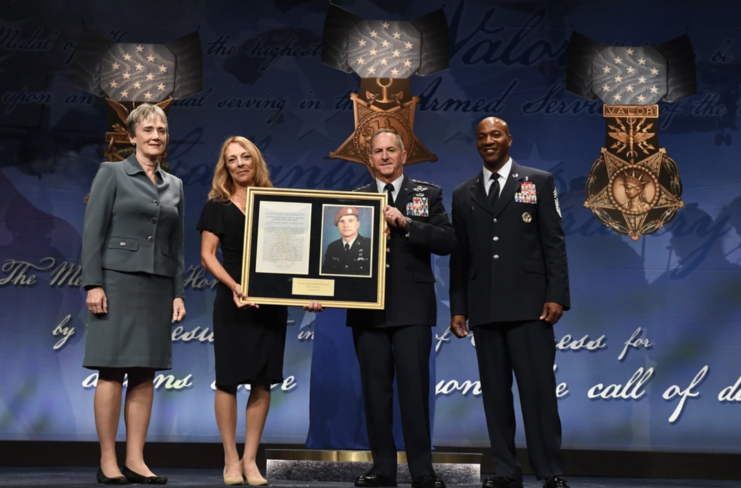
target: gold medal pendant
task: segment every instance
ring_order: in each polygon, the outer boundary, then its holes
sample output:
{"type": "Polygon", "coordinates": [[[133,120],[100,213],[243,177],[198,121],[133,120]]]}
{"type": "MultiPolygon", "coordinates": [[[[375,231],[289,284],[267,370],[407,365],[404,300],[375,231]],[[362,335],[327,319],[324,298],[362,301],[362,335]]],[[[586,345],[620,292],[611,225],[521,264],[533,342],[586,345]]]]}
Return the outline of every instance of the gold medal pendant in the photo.
{"type": "Polygon", "coordinates": [[[635,242],[641,235],[655,232],[674,218],[678,209],[685,206],[681,199],[682,187],[676,163],[666,153],[666,149],[658,147],[658,123],[659,105],[623,105],[617,106],[605,105],[602,112],[606,122],[606,143],[599,157],[592,166],[585,190],[587,199],[583,206],[591,209],[596,218],[619,233],[629,235],[635,242]]]}
{"type": "Polygon", "coordinates": [[[363,95],[353,93],[350,95],[353,102],[355,123],[355,130],[337,150],[329,153],[330,159],[342,159],[367,165],[370,143],[370,137],[377,129],[391,129],[397,132],[401,137],[408,155],[405,165],[413,164],[427,161],[436,162],[438,158],[427,149],[414,133],[414,116],[419,97],[409,95],[409,79],[362,79],[360,90],[363,95]]]}
{"type": "Polygon", "coordinates": [[[600,99],[604,102],[603,113],[606,125],[606,140],[600,156],[593,164],[585,187],[586,199],[584,206],[590,209],[598,220],[619,233],[628,235],[636,242],[641,235],[653,233],[672,220],[684,204],[681,199],[682,188],[677,165],[658,144],[659,101],[672,103],[696,93],[695,56],[689,37],[683,35],[655,46],[610,46],[574,31],[567,47],[566,91],[593,100],[600,99]]]}

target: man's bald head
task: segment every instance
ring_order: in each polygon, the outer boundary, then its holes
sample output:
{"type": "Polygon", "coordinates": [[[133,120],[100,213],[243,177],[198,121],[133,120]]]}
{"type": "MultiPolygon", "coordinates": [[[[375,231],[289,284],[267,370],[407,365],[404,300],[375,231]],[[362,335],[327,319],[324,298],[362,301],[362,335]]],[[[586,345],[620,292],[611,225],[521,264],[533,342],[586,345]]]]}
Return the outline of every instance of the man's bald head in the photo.
{"type": "Polygon", "coordinates": [[[481,129],[483,124],[491,124],[498,127],[502,130],[509,134],[509,127],[507,122],[499,118],[491,116],[493,117],[487,117],[480,121],[477,131],[481,129]]]}
{"type": "Polygon", "coordinates": [[[495,117],[487,117],[480,122],[477,129],[477,146],[479,153],[482,157],[485,166],[492,171],[498,171],[509,159],[509,148],[512,143],[512,139],[507,122],[495,117]]]}

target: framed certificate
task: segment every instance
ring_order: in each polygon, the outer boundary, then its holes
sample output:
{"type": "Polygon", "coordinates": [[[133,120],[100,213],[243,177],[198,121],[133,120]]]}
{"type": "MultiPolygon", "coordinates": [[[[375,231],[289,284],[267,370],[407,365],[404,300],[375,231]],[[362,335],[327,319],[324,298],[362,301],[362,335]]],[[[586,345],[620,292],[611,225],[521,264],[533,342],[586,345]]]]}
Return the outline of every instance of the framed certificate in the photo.
{"type": "Polygon", "coordinates": [[[387,201],[387,194],[249,187],[248,191],[242,274],[243,290],[249,303],[302,306],[314,300],[321,302],[324,307],[347,308],[383,309],[386,262],[386,223],[382,213],[387,201]]]}

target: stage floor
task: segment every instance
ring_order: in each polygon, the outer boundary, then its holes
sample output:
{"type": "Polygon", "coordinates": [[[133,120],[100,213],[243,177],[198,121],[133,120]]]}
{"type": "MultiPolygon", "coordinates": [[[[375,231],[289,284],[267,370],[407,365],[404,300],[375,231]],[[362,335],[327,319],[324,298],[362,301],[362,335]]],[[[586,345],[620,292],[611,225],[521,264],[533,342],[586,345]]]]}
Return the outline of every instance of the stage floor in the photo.
{"type": "MultiPolygon", "coordinates": [[[[96,469],[90,468],[0,468],[0,486],[99,486],[95,480],[96,469]]],[[[741,485],[738,481],[659,480],[608,478],[588,478],[568,477],[571,488],[723,488],[734,488],[741,485]]],[[[220,470],[160,469],[156,473],[169,477],[169,486],[224,486],[220,470]]],[[[269,486],[292,488],[304,487],[311,488],[327,487],[336,488],[348,488],[354,485],[346,483],[325,483],[288,482],[272,481],[269,486]]],[[[525,487],[535,488],[543,486],[532,477],[525,477],[525,487]]],[[[460,486],[473,487],[481,485],[457,485],[460,486]]],[[[403,484],[399,487],[409,486],[403,484]]]]}

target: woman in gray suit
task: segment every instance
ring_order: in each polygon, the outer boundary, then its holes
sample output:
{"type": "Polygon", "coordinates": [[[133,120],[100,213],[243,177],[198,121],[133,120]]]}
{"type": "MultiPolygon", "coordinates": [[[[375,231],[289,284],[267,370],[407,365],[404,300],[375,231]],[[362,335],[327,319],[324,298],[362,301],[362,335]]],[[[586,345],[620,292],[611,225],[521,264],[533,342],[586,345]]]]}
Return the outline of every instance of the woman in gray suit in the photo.
{"type": "Polygon", "coordinates": [[[154,389],[153,382],[156,371],[170,369],[172,360],[171,323],[185,317],[184,296],[183,190],[181,180],[161,169],[159,162],[169,138],[166,114],[156,105],[142,104],[130,113],[127,123],[130,140],[136,151],[124,161],[102,163],[93,182],[85,216],[82,247],[83,285],[87,292],[88,320],[84,367],[99,370],[94,406],[96,426],[101,448],[100,468],[97,474],[98,482],[108,484],[144,483],[149,484],[165,484],[167,479],[153,474],[144,462],[143,449],[150,420],[154,389]],[[124,413],[127,440],[125,465],[119,470],[115,450],[115,441],[120,415],[124,375],[128,376],[124,413]]]}

